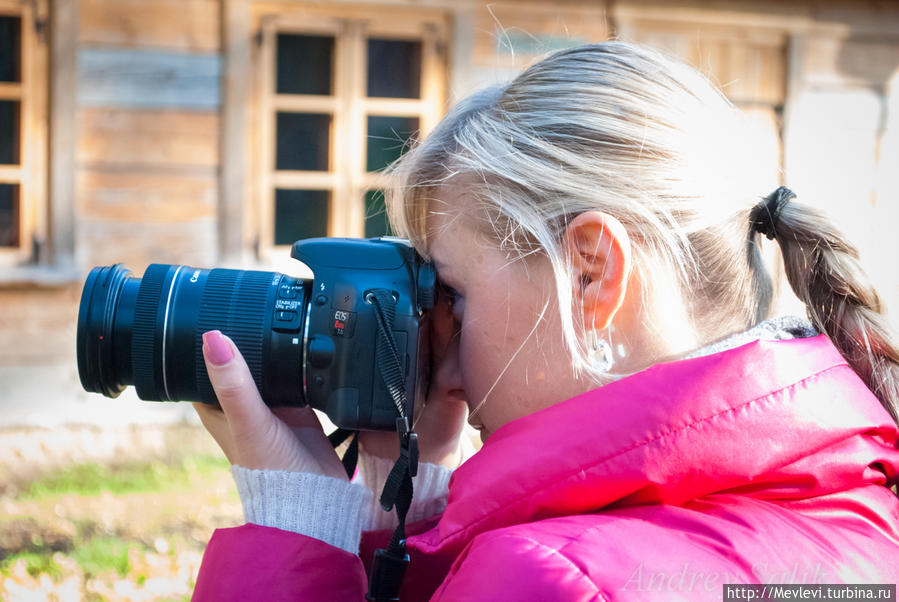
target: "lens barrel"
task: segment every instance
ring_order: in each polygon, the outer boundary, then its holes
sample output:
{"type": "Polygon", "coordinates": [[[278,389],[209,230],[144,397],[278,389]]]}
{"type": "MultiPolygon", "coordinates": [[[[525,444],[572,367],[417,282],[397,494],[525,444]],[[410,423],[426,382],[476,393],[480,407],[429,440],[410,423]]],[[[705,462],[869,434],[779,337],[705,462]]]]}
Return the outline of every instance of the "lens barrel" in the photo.
{"type": "Polygon", "coordinates": [[[140,399],[158,401],[200,401],[214,403],[216,399],[206,372],[202,351],[202,334],[210,330],[220,330],[232,339],[245,358],[261,395],[272,405],[305,405],[302,378],[303,327],[308,315],[309,282],[273,272],[220,269],[207,270],[181,265],[151,264],[141,279],[133,277],[127,269],[118,265],[94,268],[88,276],[82,295],[78,324],[77,347],[79,373],[83,388],[115,398],[127,385],[134,385],[140,399]]]}

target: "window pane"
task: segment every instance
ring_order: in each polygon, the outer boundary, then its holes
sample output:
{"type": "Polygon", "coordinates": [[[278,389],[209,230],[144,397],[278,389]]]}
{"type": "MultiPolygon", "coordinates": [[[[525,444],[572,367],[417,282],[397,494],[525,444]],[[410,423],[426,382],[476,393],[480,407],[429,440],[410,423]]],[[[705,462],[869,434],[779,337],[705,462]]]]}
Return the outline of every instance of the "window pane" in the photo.
{"type": "Polygon", "coordinates": [[[18,164],[20,155],[19,146],[19,101],[3,100],[0,103],[0,164],[18,164]]]}
{"type": "Polygon", "coordinates": [[[367,171],[374,171],[381,170],[400,157],[406,149],[407,141],[419,128],[419,118],[413,117],[368,116],[367,153],[367,171]]]}
{"type": "Polygon", "coordinates": [[[287,34],[278,34],[277,39],[277,59],[276,92],[280,94],[302,94],[331,95],[334,37],[287,34]]]}
{"type": "Polygon", "coordinates": [[[9,16],[0,16],[0,82],[20,82],[21,44],[21,18],[9,16]]]}
{"type": "Polygon", "coordinates": [[[368,39],[368,79],[367,96],[372,97],[421,98],[421,43],[416,41],[368,39]]]}
{"type": "Polygon", "coordinates": [[[384,195],[382,190],[370,190],[365,193],[365,237],[376,237],[393,235],[387,217],[384,195]]]}
{"type": "Polygon", "coordinates": [[[276,149],[276,170],[286,170],[328,171],[329,167],[329,148],[331,116],[326,114],[286,113],[277,112],[276,133],[277,140],[276,149]]]}
{"type": "Polygon", "coordinates": [[[16,184],[0,184],[0,247],[19,247],[19,186],[16,184]]]}
{"type": "Polygon", "coordinates": [[[275,245],[291,244],[298,240],[306,238],[327,236],[328,226],[329,201],[330,193],[326,190],[294,190],[276,189],[275,194],[275,245]]]}

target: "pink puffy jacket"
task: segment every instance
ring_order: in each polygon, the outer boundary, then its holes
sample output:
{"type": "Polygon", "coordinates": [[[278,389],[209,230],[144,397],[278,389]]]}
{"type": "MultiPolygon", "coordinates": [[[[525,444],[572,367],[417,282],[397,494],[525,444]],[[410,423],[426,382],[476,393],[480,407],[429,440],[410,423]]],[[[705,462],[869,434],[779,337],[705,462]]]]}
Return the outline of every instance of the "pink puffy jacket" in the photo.
{"type": "MultiPolygon", "coordinates": [[[[426,524],[412,525],[407,543],[412,560],[402,590],[402,600],[721,600],[724,583],[899,583],[899,500],[885,485],[896,484],[899,458],[897,426],[825,336],[806,339],[756,342],[714,355],[660,365],[499,428],[479,452],[453,474],[445,513],[426,524]]],[[[386,545],[389,533],[364,533],[361,557],[294,533],[249,524],[216,531],[208,545],[193,599],[198,600],[362,600],[367,589],[365,566],[375,547],[386,545]]]]}

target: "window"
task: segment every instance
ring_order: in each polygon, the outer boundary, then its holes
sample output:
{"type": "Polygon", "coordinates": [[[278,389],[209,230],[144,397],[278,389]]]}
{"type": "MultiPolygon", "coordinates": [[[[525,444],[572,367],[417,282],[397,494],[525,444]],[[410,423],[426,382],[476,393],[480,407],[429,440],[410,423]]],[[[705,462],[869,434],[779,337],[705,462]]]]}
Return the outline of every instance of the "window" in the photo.
{"type": "Polygon", "coordinates": [[[441,14],[425,10],[411,14],[390,9],[366,15],[359,9],[346,14],[297,8],[296,12],[259,15],[258,51],[255,68],[258,85],[255,138],[258,150],[253,163],[260,209],[259,241],[262,253],[310,236],[380,236],[388,233],[382,190],[385,184],[384,168],[403,153],[412,138],[430,130],[442,115],[445,105],[445,25],[441,14]]]}
{"type": "Polygon", "coordinates": [[[25,3],[0,0],[0,266],[16,265],[32,260],[32,248],[35,240],[40,238],[38,214],[43,210],[46,176],[46,161],[43,157],[46,147],[46,41],[40,34],[42,27],[34,11],[46,11],[45,3],[25,3]]]}
{"type": "Polygon", "coordinates": [[[21,211],[20,202],[21,174],[17,172],[21,162],[21,116],[22,94],[21,88],[22,20],[21,15],[0,15],[0,83],[3,87],[0,97],[0,164],[3,170],[0,180],[0,248],[5,250],[18,249],[21,245],[21,211]]]}

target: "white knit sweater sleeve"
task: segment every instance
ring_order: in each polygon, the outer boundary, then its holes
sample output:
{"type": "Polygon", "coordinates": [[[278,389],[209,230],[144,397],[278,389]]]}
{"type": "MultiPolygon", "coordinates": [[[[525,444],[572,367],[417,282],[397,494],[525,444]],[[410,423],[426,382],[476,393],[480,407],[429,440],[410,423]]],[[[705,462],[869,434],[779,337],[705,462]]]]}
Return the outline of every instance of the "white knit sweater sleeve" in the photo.
{"type": "Polygon", "coordinates": [[[361,485],[318,474],[269,470],[254,470],[235,465],[231,469],[240,496],[246,522],[293,532],[318,539],[354,554],[358,553],[362,530],[371,520],[369,516],[373,495],[372,491],[361,485]]]}
{"type": "MultiPolygon", "coordinates": [[[[248,469],[237,465],[231,467],[247,522],[293,532],[315,538],[353,553],[358,553],[362,530],[394,529],[398,522],[395,511],[387,512],[382,510],[378,498],[395,460],[360,453],[357,474],[352,482],[311,473],[248,469]]],[[[421,463],[413,480],[414,495],[406,521],[410,523],[437,515],[445,509],[452,470],[438,465],[421,463]]],[[[467,438],[463,438],[461,457],[463,461],[476,452],[467,438]]]]}
{"type": "MultiPolygon", "coordinates": [[[[395,463],[391,460],[360,454],[358,479],[350,483],[335,478],[309,473],[248,469],[234,464],[231,469],[243,507],[245,520],[250,523],[282,529],[315,538],[353,553],[358,553],[362,530],[394,528],[398,522],[395,511],[385,512],[380,506],[378,498],[386,478],[395,463]]],[[[431,464],[420,464],[417,476],[413,478],[414,498],[406,519],[409,523],[439,514],[445,507],[451,469],[431,464]]]]}

